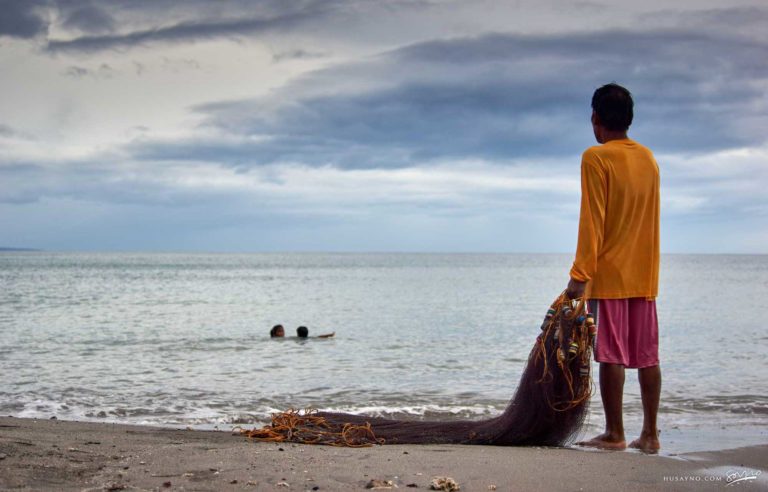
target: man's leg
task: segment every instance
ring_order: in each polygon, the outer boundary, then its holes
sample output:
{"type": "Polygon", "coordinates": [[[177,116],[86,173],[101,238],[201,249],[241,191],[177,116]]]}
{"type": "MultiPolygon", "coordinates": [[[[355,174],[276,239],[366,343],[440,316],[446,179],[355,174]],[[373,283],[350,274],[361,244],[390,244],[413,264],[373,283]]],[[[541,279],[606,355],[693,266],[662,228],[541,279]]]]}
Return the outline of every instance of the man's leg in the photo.
{"type": "Polygon", "coordinates": [[[595,316],[599,328],[595,350],[595,360],[600,362],[599,383],[605,415],[605,432],[589,440],[577,444],[606,449],[626,449],[626,444],[623,425],[623,392],[625,377],[626,354],[625,344],[628,325],[627,320],[627,300],[623,299],[611,300],[590,299],[589,309],[595,316]]]}
{"type": "Polygon", "coordinates": [[[640,385],[644,417],[643,426],[640,437],[632,442],[630,446],[651,453],[655,452],[660,448],[657,424],[657,416],[660,398],[661,384],[661,373],[659,365],[658,348],[658,320],[655,301],[648,301],[638,298],[629,300],[630,342],[630,367],[638,367],[638,378],[640,385]]]}
{"type": "Polygon", "coordinates": [[[637,448],[647,452],[657,452],[660,448],[660,444],[658,436],[657,421],[657,416],[660,398],[661,384],[661,373],[659,365],[642,368],[638,369],[638,377],[640,385],[644,416],[643,427],[640,437],[631,443],[630,447],[637,448]]]}
{"type": "Polygon", "coordinates": [[[601,363],[599,377],[600,389],[605,415],[605,432],[587,441],[580,442],[579,445],[608,449],[622,450],[626,448],[626,444],[623,425],[623,392],[625,377],[624,366],[619,364],[601,363]]]}

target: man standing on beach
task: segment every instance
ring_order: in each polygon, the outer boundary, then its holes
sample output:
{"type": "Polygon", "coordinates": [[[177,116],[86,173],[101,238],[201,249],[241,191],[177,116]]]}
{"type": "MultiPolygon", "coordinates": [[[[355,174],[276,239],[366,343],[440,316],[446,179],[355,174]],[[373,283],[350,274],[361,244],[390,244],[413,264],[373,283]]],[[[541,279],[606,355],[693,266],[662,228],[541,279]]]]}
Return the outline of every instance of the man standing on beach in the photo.
{"type": "Polygon", "coordinates": [[[627,137],[627,131],[633,120],[633,103],[630,91],[614,83],[596,89],[592,99],[592,125],[598,145],[587,149],[582,156],[581,173],[582,192],[577,251],[570,275],[567,291],[571,298],[586,296],[599,326],[595,349],[595,360],[600,363],[599,381],[606,422],[604,433],[579,444],[607,449],[626,449],[622,411],[625,368],[637,368],[641,391],[644,419],[641,435],[629,445],[651,453],[660,448],[656,421],[660,397],[661,381],[658,353],[658,326],[655,301],[658,289],[660,192],[658,166],[650,150],[627,137]]]}

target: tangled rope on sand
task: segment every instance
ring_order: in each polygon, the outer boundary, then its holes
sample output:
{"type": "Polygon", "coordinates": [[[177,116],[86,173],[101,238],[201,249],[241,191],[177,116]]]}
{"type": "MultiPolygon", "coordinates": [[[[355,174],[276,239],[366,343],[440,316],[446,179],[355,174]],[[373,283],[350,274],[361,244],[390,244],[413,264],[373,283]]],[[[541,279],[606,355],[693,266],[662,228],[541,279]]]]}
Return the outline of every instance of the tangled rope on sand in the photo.
{"type": "Polygon", "coordinates": [[[356,447],[369,446],[375,444],[479,444],[502,445],[563,445],[575,436],[584,420],[592,392],[591,369],[591,355],[597,328],[584,299],[570,300],[564,292],[552,303],[546,315],[513,398],[503,413],[497,417],[480,421],[403,421],[341,413],[321,412],[311,409],[300,411],[293,409],[274,414],[270,425],[254,430],[239,429],[240,433],[252,439],[271,442],[288,442],[356,447]]]}
{"type": "Polygon", "coordinates": [[[370,424],[354,424],[346,423],[339,429],[337,424],[333,424],[318,414],[317,410],[309,408],[302,411],[291,409],[272,415],[271,424],[262,428],[253,430],[239,429],[240,433],[252,439],[268,442],[294,442],[308,444],[322,444],[335,446],[358,447],[365,447],[374,444],[384,444],[384,440],[376,437],[370,424]]]}

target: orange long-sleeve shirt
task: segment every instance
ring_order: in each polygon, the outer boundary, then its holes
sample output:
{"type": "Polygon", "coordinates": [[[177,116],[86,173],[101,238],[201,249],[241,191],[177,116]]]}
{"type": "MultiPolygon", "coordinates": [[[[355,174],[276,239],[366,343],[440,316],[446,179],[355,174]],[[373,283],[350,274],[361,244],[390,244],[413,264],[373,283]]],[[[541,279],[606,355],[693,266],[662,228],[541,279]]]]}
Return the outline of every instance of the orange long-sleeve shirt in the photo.
{"type": "Polygon", "coordinates": [[[573,279],[588,282],[586,295],[591,298],[613,299],[638,297],[655,298],[658,291],[660,199],[659,168],[650,150],[630,139],[619,139],[587,149],[582,156],[581,173],[581,185],[582,193],[577,251],[570,275],[573,279]]]}

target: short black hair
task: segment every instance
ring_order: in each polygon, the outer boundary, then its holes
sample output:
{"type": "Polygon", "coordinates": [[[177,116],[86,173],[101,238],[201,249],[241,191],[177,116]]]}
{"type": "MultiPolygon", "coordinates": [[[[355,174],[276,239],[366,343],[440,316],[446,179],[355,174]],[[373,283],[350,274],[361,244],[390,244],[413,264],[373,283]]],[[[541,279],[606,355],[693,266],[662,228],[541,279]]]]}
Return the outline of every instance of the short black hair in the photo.
{"type": "Polygon", "coordinates": [[[297,336],[301,338],[305,338],[308,337],[308,328],[305,326],[299,326],[296,331],[297,331],[297,336]]]}
{"type": "Polygon", "coordinates": [[[625,88],[613,82],[599,88],[594,92],[591,103],[592,108],[598,116],[601,125],[610,130],[618,131],[627,130],[631,124],[633,119],[633,109],[634,103],[630,92],[625,88]]]}
{"type": "Polygon", "coordinates": [[[270,337],[276,337],[278,329],[283,329],[283,326],[279,324],[274,326],[273,327],[270,331],[270,337]]]}

